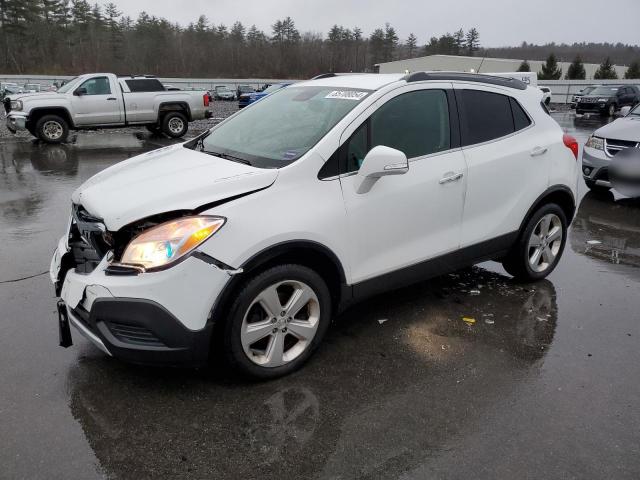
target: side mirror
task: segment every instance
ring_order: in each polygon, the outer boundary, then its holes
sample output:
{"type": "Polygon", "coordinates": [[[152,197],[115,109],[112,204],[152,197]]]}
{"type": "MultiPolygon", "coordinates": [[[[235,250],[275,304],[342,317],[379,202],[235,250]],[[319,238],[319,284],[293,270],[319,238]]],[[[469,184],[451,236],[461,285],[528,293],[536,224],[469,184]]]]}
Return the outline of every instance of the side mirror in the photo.
{"type": "Polygon", "coordinates": [[[356,184],[356,193],[361,194],[368,192],[380,177],[391,175],[396,175],[408,173],[409,168],[408,159],[404,153],[398,150],[384,146],[376,146],[368,152],[357,175],[356,184]]]}
{"type": "Polygon", "coordinates": [[[81,88],[83,87],[76,89],[73,94],[76,96],[82,96],[87,94],[87,92],[86,88],[81,88]]]}
{"type": "Polygon", "coordinates": [[[623,117],[627,116],[631,110],[633,108],[630,106],[625,106],[620,109],[620,115],[623,117]]]}

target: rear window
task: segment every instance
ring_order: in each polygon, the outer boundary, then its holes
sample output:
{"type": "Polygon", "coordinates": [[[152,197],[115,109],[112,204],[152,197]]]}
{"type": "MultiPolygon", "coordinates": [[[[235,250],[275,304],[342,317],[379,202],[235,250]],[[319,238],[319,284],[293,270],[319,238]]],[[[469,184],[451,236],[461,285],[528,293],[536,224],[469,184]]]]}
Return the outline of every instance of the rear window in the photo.
{"type": "Polygon", "coordinates": [[[508,96],[479,90],[461,90],[460,95],[461,130],[463,145],[472,145],[485,142],[502,137],[523,129],[531,124],[531,119],[519,103],[514,99],[508,96]]]}
{"type": "Polygon", "coordinates": [[[156,79],[133,79],[129,80],[124,80],[131,92],[150,92],[165,91],[164,87],[160,81],[156,79]]]}

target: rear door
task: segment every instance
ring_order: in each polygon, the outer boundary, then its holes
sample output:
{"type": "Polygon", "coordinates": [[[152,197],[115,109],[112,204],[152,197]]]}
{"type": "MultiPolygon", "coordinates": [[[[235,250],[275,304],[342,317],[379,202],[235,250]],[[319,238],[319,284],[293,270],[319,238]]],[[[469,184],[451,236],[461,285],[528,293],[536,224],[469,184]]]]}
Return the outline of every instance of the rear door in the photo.
{"type": "Polygon", "coordinates": [[[74,120],[75,124],[81,126],[118,124],[123,122],[121,106],[119,99],[120,94],[116,89],[118,84],[114,82],[112,83],[107,76],[96,76],[86,80],[75,89],[76,93],[79,89],[83,89],[87,92],[81,95],[74,94],[71,99],[74,115],[74,120]]]}
{"type": "Polygon", "coordinates": [[[342,174],[340,179],[349,223],[349,251],[352,276],[355,283],[410,266],[457,249],[459,245],[461,219],[464,199],[466,166],[457,135],[457,117],[453,100],[451,83],[425,85],[411,85],[391,92],[379,100],[344,132],[342,139],[342,174]],[[376,145],[383,145],[403,151],[409,159],[409,170],[405,174],[380,178],[367,193],[356,193],[359,181],[356,175],[368,151],[376,145]]]}
{"type": "Polygon", "coordinates": [[[455,88],[460,114],[462,145],[468,168],[467,190],[462,224],[461,247],[467,247],[517,231],[527,211],[548,184],[550,165],[548,150],[550,146],[548,136],[536,134],[533,121],[516,99],[510,96],[508,90],[494,87],[457,84],[455,88]]]}

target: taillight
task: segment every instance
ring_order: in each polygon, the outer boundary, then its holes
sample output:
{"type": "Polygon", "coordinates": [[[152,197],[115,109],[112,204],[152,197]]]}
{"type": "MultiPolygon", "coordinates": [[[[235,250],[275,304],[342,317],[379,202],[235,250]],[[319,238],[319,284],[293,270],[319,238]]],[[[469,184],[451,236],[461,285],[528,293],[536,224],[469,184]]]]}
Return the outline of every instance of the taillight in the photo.
{"type": "Polygon", "coordinates": [[[205,93],[203,96],[203,103],[205,107],[208,107],[210,102],[210,97],[208,93],[205,93]]]}
{"type": "Polygon", "coordinates": [[[563,137],[563,142],[565,146],[571,150],[576,160],[578,159],[579,150],[579,146],[577,140],[572,136],[568,134],[564,134],[563,137]]]}

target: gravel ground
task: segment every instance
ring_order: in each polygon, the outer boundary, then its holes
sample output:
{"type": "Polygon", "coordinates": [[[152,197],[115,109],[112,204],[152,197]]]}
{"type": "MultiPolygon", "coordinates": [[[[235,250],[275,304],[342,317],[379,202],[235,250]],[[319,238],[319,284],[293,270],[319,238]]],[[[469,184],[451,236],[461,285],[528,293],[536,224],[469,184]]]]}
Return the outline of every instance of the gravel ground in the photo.
{"type": "MultiPolygon", "coordinates": [[[[210,128],[234,113],[238,110],[237,102],[233,101],[216,101],[211,104],[210,108],[213,113],[212,118],[205,120],[198,120],[190,123],[187,137],[192,137],[210,128]]],[[[14,135],[4,126],[6,115],[3,109],[0,118],[0,139],[7,138],[32,138],[30,134],[26,131],[20,131],[14,135]]],[[[130,128],[106,129],[91,131],[83,131],[78,134],[85,135],[92,135],[110,133],[119,133],[146,130],[144,127],[128,127],[130,128]]]]}

